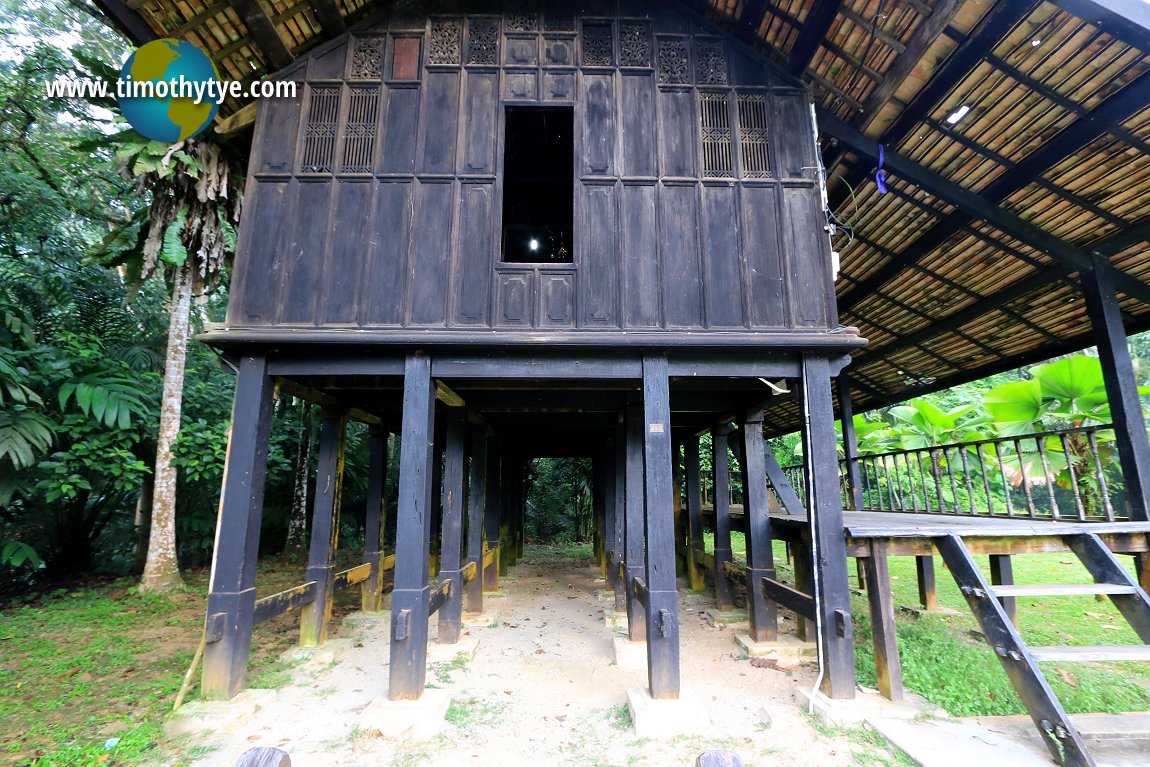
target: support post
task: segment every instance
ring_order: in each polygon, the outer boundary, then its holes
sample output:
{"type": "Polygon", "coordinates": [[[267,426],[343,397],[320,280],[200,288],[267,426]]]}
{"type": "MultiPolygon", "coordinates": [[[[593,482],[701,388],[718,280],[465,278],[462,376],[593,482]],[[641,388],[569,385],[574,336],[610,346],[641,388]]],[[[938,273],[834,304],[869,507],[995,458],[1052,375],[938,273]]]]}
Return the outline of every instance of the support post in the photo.
{"type": "MultiPolygon", "coordinates": [[[[1011,555],[1006,554],[996,555],[992,554],[989,558],[991,581],[992,585],[1010,585],[1014,583],[1011,555]]],[[[1017,629],[1018,625],[1017,602],[1015,597],[1009,596],[998,597],[1003,610],[1017,629]]]]}
{"type": "Polygon", "coordinates": [[[487,451],[488,441],[486,425],[472,424],[470,438],[471,443],[468,486],[467,521],[467,548],[466,561],[475,566],[475,578],[466,585],[466,602],[465,609],[467,613],[481,613],[483,609],[483,588],[484,584],[483,557],[483,542],[487,471],[487,451]]]}
{"type": "Polygon", "coordinates": [[[438,574],[441,545],[441,541],[443,506],[443,471],[445,452],[443,436],[433,440],[432,477],[432,503],[429,521],[430,529],[429,558],[429,565],[428,574],[429,578],[438,574]]]}
{"type": "Polygon", "coordinates": [[[607,509],[606,501],[605,462],[601,456],[592,456],[592,506],[593,528],[593,549],[599,569],[600,577],[606,578],[607,572],[606,517],[607,509]]]}
{"type": "Polygon", "coordinates": [[[1100,359],[1120,460],[1131,521],[1147,521],[1150,510],[1150,442],[1142,415],[1140,401],[1119,304],[1106,259],[1095,253],[1091,255],[1093,269],[1081,272],[1081,281],[1100,359]]]}
{"type": "Polygon", "coordinates": [[[421,352],[407,355],[405,364],[396,543],[395,587],[392,594],[392,614],[389,689],[390,700],[415,700],[421,696],[425,686],[429,604],[428,565],[430,537],[429,518],[433,509],[432,487],[435,392],[431,376],[431,359],[421,352]]]}
{"type": "Polygon", "coordinates": [[[370,577],[361,584],[361,610],[371,613],[378,612],[382,607],[383,572],[381,568],[383,557],[383,535],[386,520],[385,493],[387,478],[387,449],[388,433],[381,425],[372,425],[369,431],[369,469],[365,523],[365,537],[363,562],[371,564],[372,568],[370,577]]]}
{"type": "Polygon", "coordinates": [[[1140,553],[1133,556],[1136,576],[1140,586],[1146,591],[1150,592],[1150,553],[1140,553]]]}
{"type": "Polygon", "coordinates": [[[741,448],[741,468],[744,492],[744,517],[746,526],[747,596],[750,638],[757,642],[777,640],[777,604],[766,597],[761,586],[763,577],[775,579],[770,528],[770,504],[766,481],[765,451],[766,447],[763,436],[763,416],[761,411],[749,415],[740,428],[741,448]]]}
{"type": "Polygon", "coordinates": [[[626,418],[625,511],[625,537],[626,601],[628,621],[628,636],[631,641],[645,641],[647,628],[644,607],[637,596],[635,588],[635,578],[644,576],[646,568],[643,435],[642,408],[628,406],[626,418]]]}
{"type": "Polygon", "coordinates": [[[864,504],[863,499],[862,486],[857,435],[853,421],[853,407],[850,396],[849,378],[844,374],[840,374],[836,381],[836,386],[840,409],[840,417],[842,437],[845,459],[847,495],[852,510],[861,510],[864,504]]]}
{"type": "Polygon", "coordinates": [[[802,364],[803,445],[808,477],[806,506],[811,527],[812,545],[817,575],[815,593],[820,651],[823,675],[822,691],[831,699],[852,699],[855,691],[853,639],[845,541],[838,478],[836,441],[833,426],[834,417],[831,398],[829,362],[825,357],[804,354],[802,364]]]}
{"type": "Polygon", "coordinates": [[[343,474],[345,417],[341,411],[325,407],[322,412],[317,463],[316,489],[314,497],[308,565],[304,580],[316,582],[314,601],[301,608],[300,647],[319,647],[326,641],[333,606],[335,555],[338,543],[340,494],[343,474]]]}
{"type": "Polygon", "coordinates": [[[934,611],[938,610],[937,592],[934,559],[932,555],[916,557],[916,568],[918,584],[919,601],[921,606],[928,611],[934,611]]]}
{"type": "Polygon", "coordinates": [[[603,522],[600,533],[603,551],[603,565],[606,589],[616,592],[618,577],[618,569],[613,565],[617,554],[614,534],[616,517],[615,490],[615,477],[616,473],[614,439],[608,439],[604,444],[597,459],[602,466],[601,494],[603,507],[603,522]]]}
{"type": "Polygon", "coordinates": [[[250,648],[256,597],[255,580],[267,463],[268,442],[272,413],[272,382],[268,375],[266,358],[261,355],[245,355],[240,359],[225,463],[224,482],[219,508],[206,618],[206,639],[201,687],[203,697],[210,700],[225,700],[234,697],[244,686],[250,648]]]}
{"type": "Polygon", "coordinates": [[[702,506],[702,494],[701,487],[699,437],[692,434],[686,441],[684,447],[684,461],[685,465],[688,532],[687,549],[687,570],[688,582],[692,591],[701,592],[705,587],[704,574],[696,559],[697,553],[703,551],[702,506]]]}
{"type": "Polygon", "coordinates": [[[484,534],[486,545],[496,551],[494,561],[484,569],[483,582],[483,590],[489,592],[498,590],[501,567],[501,552],[498,548],[500,541],[500,509],[502,501],[501,479],[502,475],[501,466],[503,458],[494,441],[490,439],[488,447],[486,491],[484,509],[484,534]]]}
{"type": "MultiPolygon", "coordinates": [[[[814,594],[813,579],[813,562],[809,534],[804,534],[802,540],[793,548],[796,552],[793,562],[795,585],[798,590],[808,594],[814,594]]],[[[815,621],[810,620],[801,615],[796,615],[796,636],[803,641],[817,641],[815,621]]],[[[862,569],[862,563],[859,559],[860,573],[862,569]]]]}
{"type": "Polygon", "coordinates": [[[732,587],[723,564],[732,560],[730,517],[730,484],[728,450],[728,438],[731,428],[727,423],[712,429],[712,464],[713,470],[715,527],[714,532],[714,577],[717,608],[721,611],[731,611],[734,606],[732,587]]]}
{"type": "Polygon", "coordinates": [[[627,612],[628,577],[626,573],[619,574],[620,564],[626,564],[625,542],[626,538],[626,510],[627,434],[624,418],[620,415],[620,420],[616,427],[615,438],[612,448],[612,458],[614,466],[613,479],[613,487],[609,490],[613,495],[615,510],[613,537],[614,558],[611,565],[616,572],[616,580],[614,585],[615,601],[614,608],[616,612],[627,612]]]}
{"type": "Polygon", "coordinates": [[[451,585],[447,600],[437,612],[438,623],[437,644],[454,644],[458,642],[461,629],[463,586],[461,567],[466,433],[467,427],[463,412],[453,411],[448,419],[445,442],[445,461],[443,473],[443,488],[440,567],[438,578],[439,584],[448,579],[451,585]]]}
{"type": "Polygon", "coordinates": [[[881,539],[871,539],[869,543],[870,556],[859,560],[865,562],[870,587],[867,592],[872,624],[872,633],[878,689],[883,696],[891,700],[901,700],[904,694],[895,628],[895,620],[887,553],[888,541],[881,539]]]}
{"type": "Polygon", "coordinates": [[[647,541],[646,576],[647,594],[647,649],[649,688],[652,699],[674,699],[679,697],[679,627],[674,518],[674,505],[668,364],[666,356],[644,356],[643,361],[643,408],[644,458],[647,541]]]}
{"type": "Polygon", "coordinates": [[[682,501],[683,475],[681,468],[681,442],[672,440],[673,512],[673,537],[675,549],[676,571],[676,577],[687,577],[688,560],[690,552],[689,524],[682,501]]]}

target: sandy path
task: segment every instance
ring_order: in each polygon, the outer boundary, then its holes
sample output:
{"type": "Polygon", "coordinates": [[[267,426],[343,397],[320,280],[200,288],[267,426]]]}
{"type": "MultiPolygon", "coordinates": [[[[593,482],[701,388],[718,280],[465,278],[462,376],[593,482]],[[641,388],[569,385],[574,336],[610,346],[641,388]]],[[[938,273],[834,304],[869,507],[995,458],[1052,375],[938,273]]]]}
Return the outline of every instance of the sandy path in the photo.
{"type": "Polygon", "coordinates": [[[814,671],[809,666],[788,672],[756,667],[739,655],[730,632],[704,623],[701,610],[710,605],[709,596],[681,592],[682,683],[703,701],[711,720],[703,734],[660,742],[636,738],[628,724],[626,689],[646,685],[646,668],[615,665],[609,629],[605,626],[597,570],[581,559],[523,559],[504,583],[504,594],[487,596],[485,613],[465,628],[464,640],[479,639],[479,650],[471,662],[439,662],[429,665],[428,685],[450,690],[454,702],[443,731],[431,740],[369,738],[357,730],[358,713],[373,699],[386,693],[388,621],[353,615],[338,632],[329,652],[320,652],[294,669],[292,682],[280,690],[275,704],[217,743],[218,748],[196,763],[196,767],[232,767],[244,750],[258,745],[279,746],[290,753],[294,767],[347,767],[389,765],[492,765],[627,765],[693,765],[695,756],[707,748],[727,748],[739,754],[747,765],[854,765],[846,740],[821,737],[792,701],[795,687],[813,684],[814,671]],[[763,709],[769,711],[770,727],[763,725],[763,709]]]}

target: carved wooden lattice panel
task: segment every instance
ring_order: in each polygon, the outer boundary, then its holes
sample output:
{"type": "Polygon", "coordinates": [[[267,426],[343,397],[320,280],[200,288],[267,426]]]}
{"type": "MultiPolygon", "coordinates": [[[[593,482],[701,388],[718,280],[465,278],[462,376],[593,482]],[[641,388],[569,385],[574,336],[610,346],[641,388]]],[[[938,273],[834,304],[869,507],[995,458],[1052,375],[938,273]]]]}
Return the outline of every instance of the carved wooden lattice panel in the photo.
{"type": "Polygon", "coordinates": [[[729,94],[701,92],[699,95],[704,177],[731,177],[733,173],[732,150],[732,137],[729,108],[729,94]]]}
{"type": "Polygon", "coordinates": [[[770,178],[770,166],[768,148],[768,134],[769,112],[766,94],[738,94],[738,119],[741,168],[743,176],[747,178],[770,178]]]}
{"type": "Polygon", "coordinates": [[[308,102],[307,118],[301,164],[301,173],[330,173],[332,169],[337,132],[340,96],[340,86],[335,85],[327,86],[311,86],[308,102]]]}
{"type": "Polygon", "coordinates": [[[538,27],[538,6],[536,0],[508,0],[505,16],[506,20],[506,31],[511,32],[525,32],[536,31],[538,27]]]}
{"type": "Polygon", "coordinates": [[[458,19],[436,19],[431,22],[431,29],[430,44],[428,54],[428,63],[435,65],[457,65],[461,64],[462,44],[462,22],[458,19]]]}
{"type": "Polygon", "coordinates": [[[384,37],[370,37],[368,38],[359,38],[355,40],[350,66],[349,79],[356,80],[379,80],[382,76],[382,70],[384,46],[384,37]]]}
{"type": "Polygon", "coordinates": [[[723,43],[716,41],[702,41],[696,40],[695,52],[696,56],[696,83],[700,85],[710,85],[719,86],[728,84],[728,73],[726,53],[723,43]]]}
{"type": "Polygon", "coordinates": [[[625,23],[620,24],[620,66],[627,67],[651,67],[651,47],[649,25],[642,23],[625,23]]]}
{"type": "Polygon", "coordinates": [[[688,43],[686,38],[661,38],[658,43],[658,75],[659,83],[664,85],[675,84],[685,84],[690,82],[688,43]]]}
{"type": "Polygon", "coordinates": [[[575,30],[575,24],[574,13],[570,3],[565,0],[551,0],[547,5],[544,16],[544,27],[545,31],[571,32],[575,30]]]}
{"type": "Polygon", "coordinates": [[[469,39],[467,63],[471,65],[496,65],[498,61],[498,43],[500,27],[498,19],[469,19],[469,39]]]}
{"type": "Polygon", "coordinates": [[[373,160],[379,92],[376,86],[349,86],[349,102],[347,122],[344,134],[345,138],[343,152],[342,173],[370,173],[373,169],[373,160]]]}
{"type": "Polygon", "coordinates": [[[613,67],[615,62],[614,50],[613,29],[611,23],[585,23],[583,27],[582,44],[582,66],[587,67],[613,67]]]}

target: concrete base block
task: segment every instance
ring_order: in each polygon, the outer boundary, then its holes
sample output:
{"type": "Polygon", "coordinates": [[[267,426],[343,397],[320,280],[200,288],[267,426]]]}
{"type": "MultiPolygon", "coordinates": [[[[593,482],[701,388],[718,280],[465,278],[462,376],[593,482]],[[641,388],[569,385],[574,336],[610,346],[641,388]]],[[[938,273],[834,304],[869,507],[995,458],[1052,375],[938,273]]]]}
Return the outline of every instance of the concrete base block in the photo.
{"type": "Polygon", "coordinates": [[[233,732],[248,722],[261,710],[274,704],[277,698],[276,690],[258,689],[246,689],[228,701],[192,701],[184,705],[164,722],[164,731],[170,737],[193,735],[199,736],[228,733],[233,732]]]}
{"type": "Polygon", "coordinates": [[[647,642],[636,642],[616,635],[613,639],[614,660],[619,667],[629,669],[647,669],[647,642]]]}
{"type": "Polygon", "coordinates": [[[889,701],[876,691],[860,688],[852,700],[832,700],[820,691],[815,691],[812,705],[810,688],[799,687],[796,691],[796,700],[803,709],[810,711],[823,723],[836,726],[854,726],[864,721],[893,720],[910,721],[924,716],[946,718],[949,714],[919,696],[907,692],[902,701],[889,701]]]}
{"type": "Polygon", "coordinates": [[[494,624],[498,625],[501,620],[501,613],[488,609],[481,613],[464,614],[462,621],[463,626],[469,628],[485,628],[490,627],[494,624]]]}
{"type": "Polygon", "coordinates": [[[377,698],[366,707],[360,716],[358,724],[361,733],[392,739],[402,737],[425,740],[433,737],[444,728],[446,714],[451,702],[450,694],[445,690],[427,689],[419,699],[414,701],[393,701],[384,696],[377,698]]]}
{"type": "Polygon", "coordinates": [[[468,661],[473,659],[479,647],[479,639],[472,637],[462,637],[456,644],[440,644],[433,642],[428,644],[427,663],[440,663],[453,661],[460,656],[465,656],[468,661]]]}
{"type": "Polygon", "coordinates": [[[603,613],[604,619],[604,623],[607,629],[613,633],[627,634],[627,616],[625,612],[615,612],[613,605],[604,607],[603,613]]]}
{"type": "Polygon", "coordinates": [[[609,603],[613,605],[615,601],[615,595],[613,590],[604,589],[600,589],[597,593],[599,602],[604,603],[609,603]]]}
{"type": "Polygon", "coordinates": [[[657,700],[651,698],[648,688],[629,688],[627,692],[629,706],[636,736],[642,738],[658,738],[667,739],[682,735],[698,734],[706,730],[710,723],[710,719],[701,700],[688,690],[681,690],[679,699],[657,700]]]}
{"type": "Polygon", "coordinates": [[[389,608],[375,613],[362,612],[362,611],[350,613],[343,618],[342,625],[345,628],[356,629],[372,629],[382,626],[390,625],[391,615],[389,608]]]}
{"type": "Polygon", "coordinates": [[[926,767],[966,767],[971,764],[1006,765],[1013,767],[1050,767],[1051,761],[1039,739],[1033,723],[1028,720],[1027,724],[1034,735],[1034,744],[1029,747],[993,729],[980,726],[968,720],[915,722],[884,719],[875,721],[873,725],[890,743],[901,750],[917,764],[926,767]]]}
{"type": "Polygon", "coordinates": [[[312,648],[298,647],[287,650],[281,656],[281,660],[288,663],[299,662],[306,662],[318,664],[331,664],[343,653],[355,647],[352,639],[331,639],[318,647],[312,648]]]}
{"type": "Polygon", "coordinates": [[[817,644],[812,642],[805,642],[792,635],[780,635],[776,641],[770,642],[755,642],[746,633],[739,633],[735,635],[735,642],[743,652],[750,657],[769,658],[785,662],[797,663],[806,660],[817,660],[818,655],[817,644]]]}
{"type": "MultiPolygon", "coordinates": [[[[484,599],[502,599],[507,597],[510,593],[505,589],[501,588],[493,591],[484,591],[484,599]]],[[[505,578],[501,578],[501,580],[506,580],[505,578]]]]}
{"type": "Polygon", "coordinates": [[[749,617],[746,609],[735,609],[728,611],[722,611],[716,608],[709,608],[704,611],[705,618],[711,626],[719,628],[740,625],[744,626],[748,625],[749,617]]]}

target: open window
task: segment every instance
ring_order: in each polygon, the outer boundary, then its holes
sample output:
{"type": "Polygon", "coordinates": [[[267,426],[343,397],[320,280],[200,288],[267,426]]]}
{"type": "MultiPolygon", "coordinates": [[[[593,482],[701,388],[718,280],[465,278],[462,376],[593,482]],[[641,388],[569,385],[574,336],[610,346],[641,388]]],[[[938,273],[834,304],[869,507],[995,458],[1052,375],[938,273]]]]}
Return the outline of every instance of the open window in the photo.
{"type": "Polygon", "coordinates": [[[574,121],[572,108],[541,108],[509,107],[506,114],[503,203],[502,260],[507,263],[571,263],[574,202],[574,121]]]}

